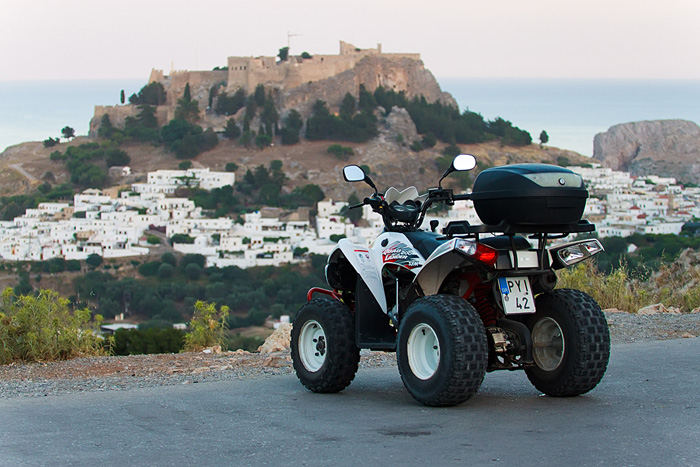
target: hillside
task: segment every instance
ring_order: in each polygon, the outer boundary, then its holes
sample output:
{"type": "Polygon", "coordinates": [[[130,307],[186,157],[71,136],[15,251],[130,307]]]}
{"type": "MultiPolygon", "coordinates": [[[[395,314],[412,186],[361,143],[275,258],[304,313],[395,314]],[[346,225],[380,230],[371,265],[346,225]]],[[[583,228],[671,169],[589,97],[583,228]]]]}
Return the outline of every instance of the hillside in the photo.
{"type": "MultiPolygon", "coordinates": [[[[439,144],[433,149],[414,152],[403,144],[396,142],[396,132],[389,130],[382,133],[380,137],[365,143],[338,142],[344,146],[353,148],[355,154],[346,160],[339,160],[325,151],[334,141],[306,141],[290,146],[276,145],[262,149],[241,147],[233,141],[223,140],[212,150],[198,155],[193,161],[194,165],[222,171],[228,162],[238,163],[237,178],[241,180],[247,169],[252,169],[261,164],[267,166],[272,160],[282,160],[284,171],[289,179],[286,188],[290,190],[297,186],[312,183],[320,185],[327,197],[345,200],[357,187],[343,182],[341,172],[343,166],[351,163],[368,165],[372,171],[372,176],[379,187],[416,185],[420,190],[436,184],[439,174],[435,162],[445,144],[439,144]]],[[[11,196],[34,191],[48,171],[52,173],[56,184],[68,180],[69,176],[63,164],[49,161],[49,155],[56,150],[65,151],[66,147],[79,145],[94,139],[86,137],[80,137],[68,143],[63,143],[52,148],[44,148],[40,142],[30,142],[10,147],[0,155],[0,196],[11,196]]],[[[460,145],[461,151],[474,154],[480,162],[490,165],[503,165],[508,163],[535,162],[557,163],[559,157],[565,157],[572,163],[590,163],[589,159],[574,152],[551,147],[540,148],[536,143],[525,147],[502,146],[497,141],[479,144],[460,145]]],[[[159,169],[176,169],[181,161],[162,147],[150,144],[128,143],[121,148],[131,156],[132,181],[144,179],[147,172],[159,169]]]]}

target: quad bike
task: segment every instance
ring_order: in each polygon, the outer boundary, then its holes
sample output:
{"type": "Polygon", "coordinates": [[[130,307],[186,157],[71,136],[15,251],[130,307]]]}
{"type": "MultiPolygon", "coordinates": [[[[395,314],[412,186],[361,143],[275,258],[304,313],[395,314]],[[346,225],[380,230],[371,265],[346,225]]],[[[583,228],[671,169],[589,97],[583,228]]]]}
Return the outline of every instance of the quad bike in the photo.
{"type": "Polygon", "coordinates": [[[385,229],[368,248],[342,238],[328,259],[325,276],[332,290],[310,289],[307,303],[300,308],[293,322],[291,350],[294,368],[302,384],[313,392],[328,393],[341,391],[349,385],[357,372],[361,349],[395,351],[403,384],[414,399],[428,406],[449,406],[463,403],[478,391],[486,372],[497,370],[523,370],[536,389],[550,396],[576,396],[590,391],[600,382],[606,370],[610,348],[608,324],[599,306],[589,295],[574,289],[555,289],[557,278],[555,271],[587,259],[604,249],[596,238],[548,246],[548,242],[571,234],[595,231],[594,225],[581,219],[588,193],[579,175],[560,167],[541,164],[522,164],[485,169],[476,177],[471,194],[455,194],[440,184],[451,172],[474,169],[477,160],[469,154],[457,156],[436,187],[421,196],[413,186],[401,192],[391,187],[382,195],[361,168],[353,164],[344,168],[344,180],[351,182],[365,181],[375,192],[354,208],[368,205],[383,218],[385,229]],[[471,200],[483,225],[471,225],[465,221],[452,221],[438,233],[438,220],[430,221],[430,231],[419,230],[428,209],[437,202],[451,205],[460,200],[471,200]]]}

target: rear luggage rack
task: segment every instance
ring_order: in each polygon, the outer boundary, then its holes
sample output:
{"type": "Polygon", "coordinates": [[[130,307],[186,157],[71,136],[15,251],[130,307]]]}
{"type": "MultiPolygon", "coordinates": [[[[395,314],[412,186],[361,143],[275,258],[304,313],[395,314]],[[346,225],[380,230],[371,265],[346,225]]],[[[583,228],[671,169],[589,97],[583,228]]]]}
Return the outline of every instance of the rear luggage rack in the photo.
{"type": "Polygon", "coordinates": [[[485,233],[502,233],[506,235],[512,235],[517,233],[524,234],[559,234],[566,235],[576,233],[595,232],[595,225],[585,220],[581,220],[575,223],[563,224],[545,224],[535,225],[509,224],[503,221],[496,225],[471,225],[466,221],[451,221],[443,230],[443,234],[448,237],[461,236],[473,236],[485,233]]]}

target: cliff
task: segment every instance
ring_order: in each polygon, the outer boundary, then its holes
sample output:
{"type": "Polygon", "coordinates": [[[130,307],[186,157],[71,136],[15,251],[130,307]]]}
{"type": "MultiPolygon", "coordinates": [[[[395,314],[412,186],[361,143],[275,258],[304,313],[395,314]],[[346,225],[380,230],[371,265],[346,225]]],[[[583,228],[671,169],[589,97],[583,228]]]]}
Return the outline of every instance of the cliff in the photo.
{"type": "Polygon", "coordinates": [[[682,120],[656,120],[627,123],[613,126],[606,132],[597,134],[594,139],[594,158],[601,161],[605,167],[626,171],[639,176],[651,174],[675,177],[684,182],[700,183],[700,127],[694,122],[682,120]]]}

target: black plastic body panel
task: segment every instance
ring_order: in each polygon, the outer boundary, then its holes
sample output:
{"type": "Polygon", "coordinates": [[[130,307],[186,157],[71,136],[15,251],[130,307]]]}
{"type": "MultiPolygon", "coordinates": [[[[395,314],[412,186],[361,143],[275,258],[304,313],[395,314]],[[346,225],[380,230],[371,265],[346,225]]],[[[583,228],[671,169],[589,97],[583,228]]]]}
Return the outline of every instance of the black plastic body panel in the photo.
{"type": "Polygon", "coordinates": [[[553,224],[568,224],[578,222],[582,217],[588,193],[579,176],[570,170],[557,166],[542,164],[517,164],[490,168],[481,172],[474,182],[471,198],[479,218],[486,224],[497,224],[502,223],[528,225],[553,224]]]}
{"type": "Polygon", "coordinates": [[[362,279],[358,276],[355,294],[355,317],[356,333],[355,331],[356,347],[377,350],[396,350],[396,333],[395,328],[390,325],[390,319],[382,310],[378,303],[369,289],[362,279]]]}

